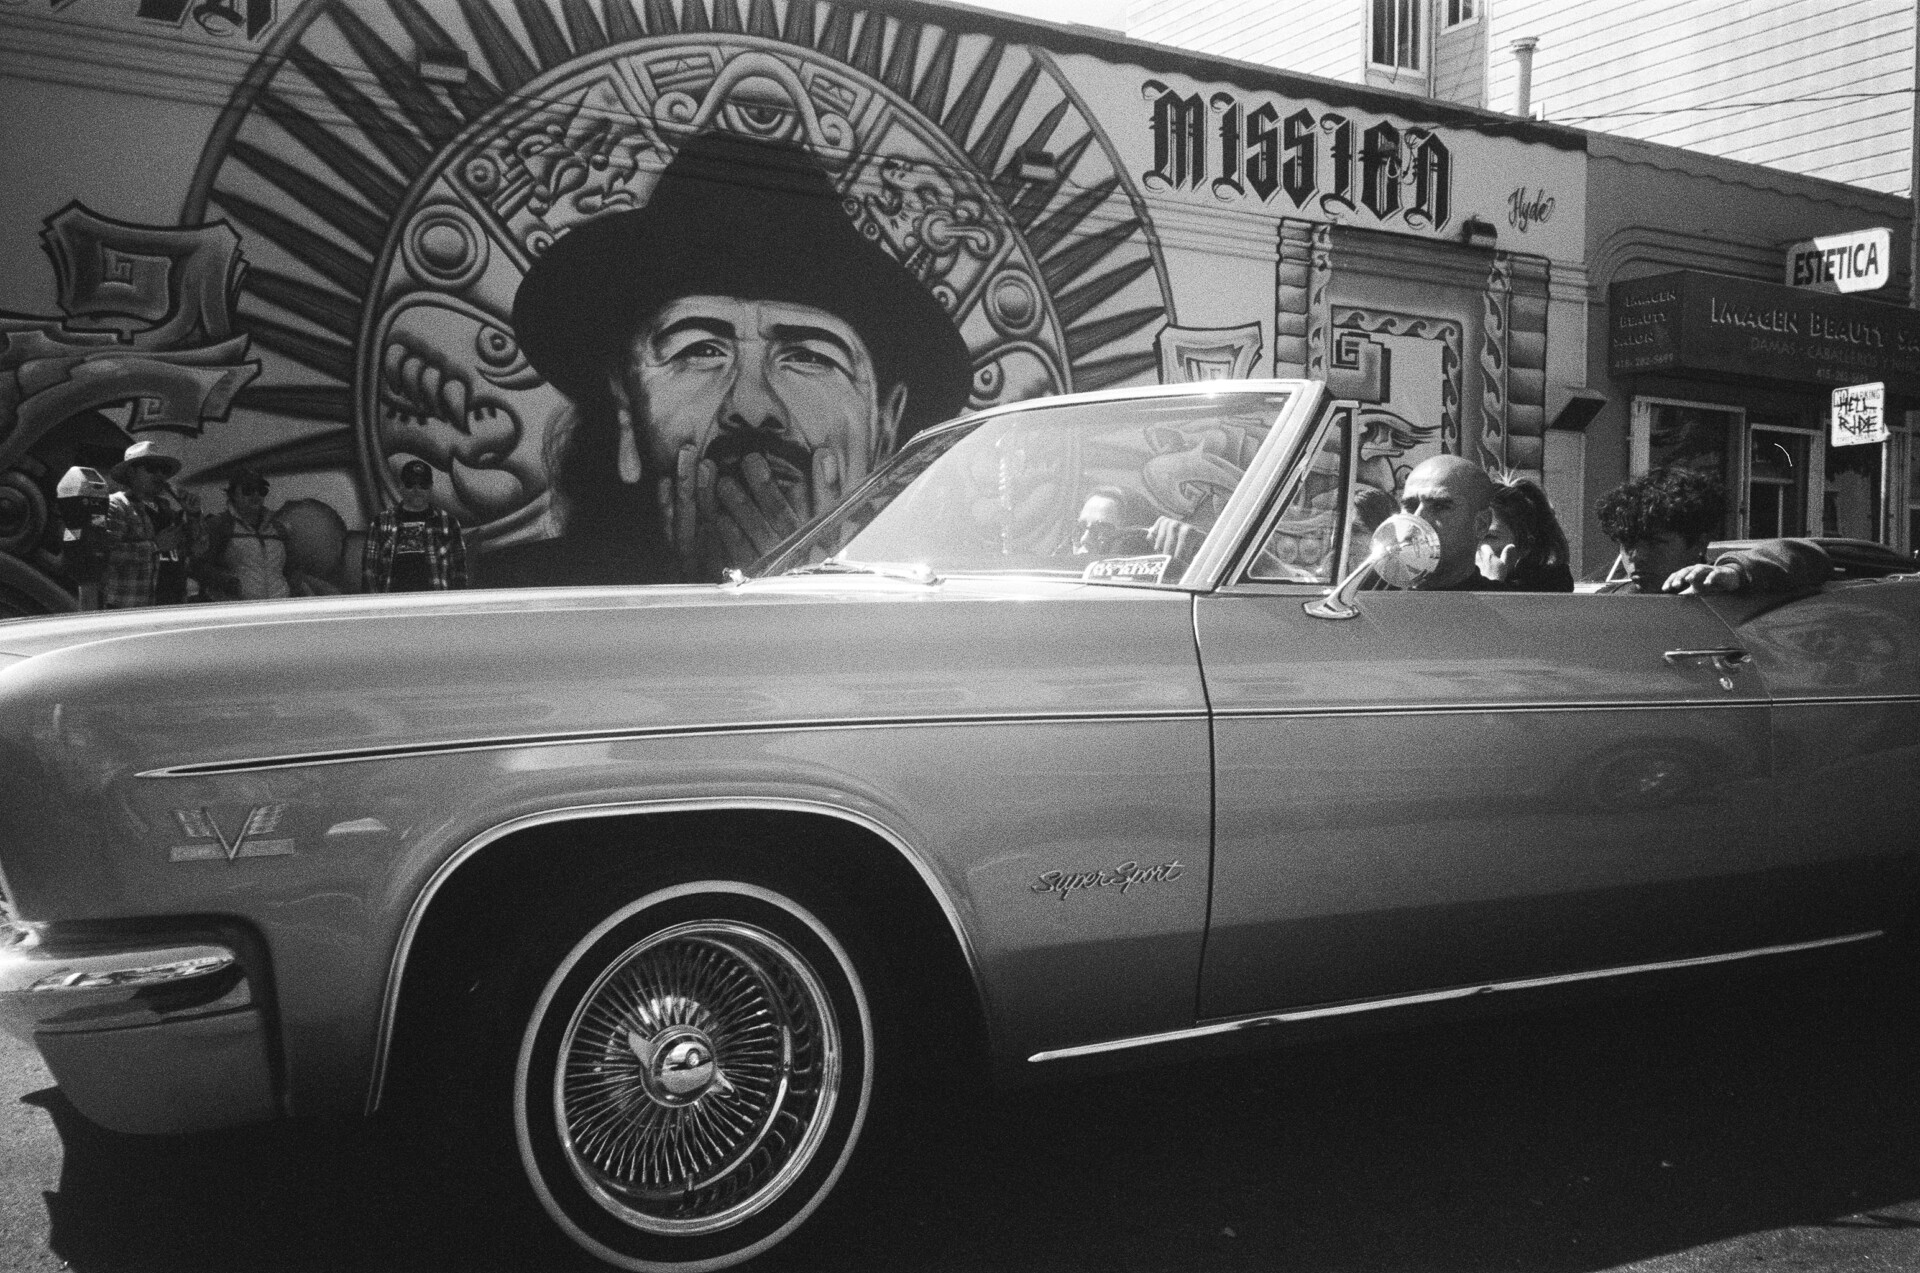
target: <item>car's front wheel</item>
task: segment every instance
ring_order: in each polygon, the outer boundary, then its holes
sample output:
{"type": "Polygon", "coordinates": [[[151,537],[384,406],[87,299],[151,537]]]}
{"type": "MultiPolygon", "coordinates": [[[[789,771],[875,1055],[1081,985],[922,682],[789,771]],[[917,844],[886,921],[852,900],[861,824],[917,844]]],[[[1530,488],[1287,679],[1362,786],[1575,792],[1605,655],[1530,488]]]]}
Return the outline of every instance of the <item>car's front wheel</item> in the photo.
{"type": "Polygon", "coordinates": [[[866,993],[855,961],[826,925],[796,899],[753,883],[707,880],[662,887],[619,907],[580,934],[552,969],[525,1024],[514,1075],[514,1119],[520,1159],[542,1206],[573,1240],[603,1260],[628,1269],[693,1271],[735,1264],[775,1244],[798,1226],[832,1190],[859,1140],[872,1089],[873,1031],[866,993]]]}

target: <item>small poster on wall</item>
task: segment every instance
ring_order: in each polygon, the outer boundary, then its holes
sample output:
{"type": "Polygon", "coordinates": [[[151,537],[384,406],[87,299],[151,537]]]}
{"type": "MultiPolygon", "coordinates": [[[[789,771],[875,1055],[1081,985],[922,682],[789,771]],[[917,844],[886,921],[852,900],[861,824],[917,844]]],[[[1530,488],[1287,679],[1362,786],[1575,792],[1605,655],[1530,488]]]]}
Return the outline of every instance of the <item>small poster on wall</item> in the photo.
{"type": "Polygon", "coordinates": [[[1883,381],[1834,389],[1832,396],[1832,415],[1831,442],[1836,447],[1886,441],[1890,435],[1885,416],[1885,394],[1883,381]]]}

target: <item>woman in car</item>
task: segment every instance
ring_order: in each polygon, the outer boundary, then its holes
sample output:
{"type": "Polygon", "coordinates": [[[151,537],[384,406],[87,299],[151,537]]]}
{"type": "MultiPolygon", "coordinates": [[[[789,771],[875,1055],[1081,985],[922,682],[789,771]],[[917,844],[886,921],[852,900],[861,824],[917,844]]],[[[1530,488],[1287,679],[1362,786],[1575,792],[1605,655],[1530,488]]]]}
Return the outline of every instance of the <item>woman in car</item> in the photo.
{"type": "Polygon", "coordinates": [[[1491,503],[1494,518],[1478,552],[1478,570],[1489,579],[1503,581],[1512,591],[1573,592],[1569,544],[1543,489],[1531,480],[1519,478],[1496,484],[1491,503]]]}

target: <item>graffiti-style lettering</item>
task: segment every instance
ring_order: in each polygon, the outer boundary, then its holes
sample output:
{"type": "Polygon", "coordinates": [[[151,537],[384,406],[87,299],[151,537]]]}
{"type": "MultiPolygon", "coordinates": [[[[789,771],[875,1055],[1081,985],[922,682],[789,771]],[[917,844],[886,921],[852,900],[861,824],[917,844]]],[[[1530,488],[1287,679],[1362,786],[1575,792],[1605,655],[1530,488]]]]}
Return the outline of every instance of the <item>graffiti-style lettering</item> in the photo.
{"type": "Polygon", "coordinates": [[[1278,114],[1272,104],[1265,104],[1247,114],[1247,131],[1246,180],[1263,202],[1270,201],[1279,184],[1280,165],[1280,135],[1277,128],[1278,114]]]}
{"type": "Polygon", "coordinates": [[[1533,224],[1546,222],[1551,219],[1556,201],[1543,190],[1539,190],[1530,195],[1524,186],[1513,191],[1509,196],[1509,226],[1525,234],[1533,224]]]}
{"type": "Polygon", "coordinates": [[[1178,190],[1184,187],[1199,187],[1204,180],[1207,167],[1206,146],[1206,108],[1199,94],[1183,96],[1157,80],[1149,80],[1143,87],[1143,95],[1153,101],[1152,124],[1154,144],[1154,168],[1143,175],[1143,182],[1151,190],[1178,190]]]}
{"type": "Polygon", "coordinates": [[[1242,153],[1243,110],[1231,94],[1217,93],[1210,100],[1211,107],[1219,115],[1220,173],[1210,187],[1217,198],[1226,199],[1242,195],[1244,190],[1238,176],[1242,153]]]}
{"type": "Polygon", "coordinates": [[[1390,220],[1400,207],[1400,180],[1402,172],[1400,131],[1388,122],[1382,121],[1365,131],[1362,149],[1363,188],[1362,201],[1365,207],[1381,220],[1390,220]]]}
{"type": "Polygon", "coordinates": [[[1295,207],[1303,206],[1316,190],[1318,182],[1316,167],[1317,144],[1315,131],[1317,122],[1312,114],[1304,108],[1287,117],[1283,126],[1283,144],[1288,156],[1282,168],[1282,185],[1295,207]]]}
{"type": "Polygon", "coordinates": [[[1268,204],[1282,190],[1297,209],[1316,202],[1320,213],[1333,218],[1364,211],[1380,222],[1396,221],[1431,232],[1444,229],[1451,219],[1452,152],[1435,129],[1403,128],[1387,120],[1364,121],[1333,111],[1318,116],[1302,107],[1283,117],[1272,101],[1249,105],[1226,91],[1215,92],[1203,102],[1199,94],[1183,95],[1160,80],[1146,80],[1141,90],[1149,104],[1155,166],[1143,176],[1147,188],[1157,192],[1205,189],[1222,202],[1251,195],[1268,204]],[[1207,154],[1206,113],[1212,116],[1216,155],[1207,154]]]}
{"type": "Polygon", "coordinates": [[[1356,154],[1353,142],[1353,125],[1345,116],[1331,113],[1320,118],[1320,129],[1330,138],[1330,156],[1329,173],[1333,187],[1319,198],[1322,211],[1330,214],[1355,211],[1356,205],[1353,197],[1355,182],[1356,154]]]}
{"type": "Polygon", "coordinates": [[[75,201],[48,219],[41,237],[55,270],[61,314],[58,318],[0,318],[0,471],[14,463],[51,430],[82,411],[130,402],[129,432],[164,430],[197,437],[208,420],[226,420],[236,394],[260,373],[260,361],[249,356],[250,336],[235,331],[232,303],[244,269],[238,234],[226,223],[184,227],[148,226],[105,218],[75,201]]]}
{"type": "Polygon", "coordinates": [[[1430,130],[1410,129],[1406,135],[1406,144],[1410,157],[1410,170],[1413,198],[1403,215],[1408,225],[1439,230],[1450,221],[1451,153],[1438,134],[1430,130]]]}

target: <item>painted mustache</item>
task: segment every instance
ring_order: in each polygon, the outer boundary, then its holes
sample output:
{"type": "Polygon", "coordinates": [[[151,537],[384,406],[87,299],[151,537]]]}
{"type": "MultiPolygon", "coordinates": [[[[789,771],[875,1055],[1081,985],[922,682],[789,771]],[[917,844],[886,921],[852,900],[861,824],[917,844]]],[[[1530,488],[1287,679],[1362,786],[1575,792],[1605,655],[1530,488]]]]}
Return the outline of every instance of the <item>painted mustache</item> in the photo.
{"type": "Polygon", "coordinates": [[[721,474],[738,476],[741,465],[749,455],[759,454],[766,460],[776,480],[786,483],[804,485],[810,481],[813,452],[807,446],[787,436],[762,429],[733,429],[721,431],[710,441],[703,457],[714,462],[721,474]]]}

